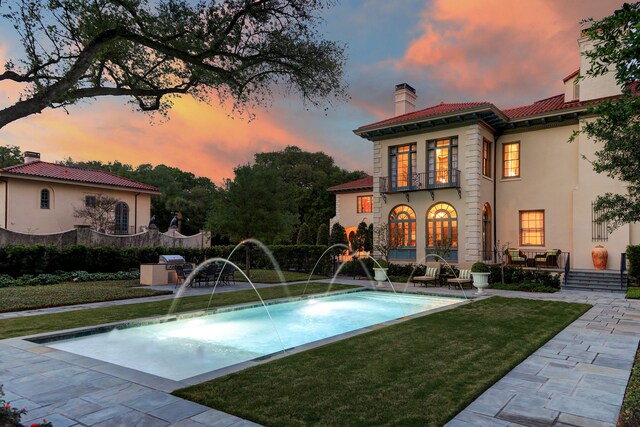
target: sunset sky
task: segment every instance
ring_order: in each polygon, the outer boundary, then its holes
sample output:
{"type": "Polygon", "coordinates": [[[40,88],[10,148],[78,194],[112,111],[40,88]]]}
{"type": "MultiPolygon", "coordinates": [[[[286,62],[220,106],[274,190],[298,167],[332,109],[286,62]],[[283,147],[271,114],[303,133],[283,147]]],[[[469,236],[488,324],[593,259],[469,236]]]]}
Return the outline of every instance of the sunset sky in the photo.
{"type": "MultiPolygon", "coordinates": [[[[343,0],[323,15],[326,38],[347,44],[347,80],[351,100],[328,111],[306,111],[298,97],[275,98],[269,111],[255,111],[257,118],[251,122],[228,116],[229,109],[214,102],[207,106],[187,97],[177,101],[167,122],[152,124],[147,115],[133,112],[124,98],[84,102],[65,111],[52,110],[14,122],[0,130],[0,145],[17,145],[23,150],[40,151],[42,160],[53,162],[70,156],[75,160],[121,161],[135,166],[141,163],[166,164],[210,178],[219,184],[223,178],[233,178],[233,167],[252,161],[255,152],[280,150],[290,144],[309,151],[322,151],[332,156],[340,167],[372,171],[372,144],[354,135],[352,129],[393,115],[393,90],[396,83],[407,82],[417,89],[417,109],[443,102],[488,101],[504,109],[562,93],[562,78],[578,68],[579,61],[577,40],[581,28],[578,22],[587,17],[602,18],[621,6],[624,1],[604,0],[343,0]]],[[[20,56],[21,47],[6,21],[0,21],[0,71],[6,59],[20,56]]],[[[0,108],[10,105],[17,99],[20,86],[0,83],[0,108]]]]}

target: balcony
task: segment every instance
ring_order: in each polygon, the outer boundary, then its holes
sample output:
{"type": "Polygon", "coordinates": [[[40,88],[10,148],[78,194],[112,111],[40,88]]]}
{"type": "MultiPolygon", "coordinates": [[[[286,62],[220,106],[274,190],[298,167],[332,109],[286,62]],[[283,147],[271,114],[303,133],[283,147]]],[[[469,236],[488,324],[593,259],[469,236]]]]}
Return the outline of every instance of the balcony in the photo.
{"type": "Polygon", "coordinates": [[[433,171],[411,174],[406,182],[403,182],[404,186],[398,185],[398,179],[392,179],[392,177],[380,177],[379,180],[380,193],[385,194],[392,193],[405,192],[424,190],[430,191],[433,199],[434,195],[433,191],[439,189],[445,189],[454,188],[458,190],[459,197],[461,196],[460,185],[460,171],[456,169],[457,170],[433,171]]]}

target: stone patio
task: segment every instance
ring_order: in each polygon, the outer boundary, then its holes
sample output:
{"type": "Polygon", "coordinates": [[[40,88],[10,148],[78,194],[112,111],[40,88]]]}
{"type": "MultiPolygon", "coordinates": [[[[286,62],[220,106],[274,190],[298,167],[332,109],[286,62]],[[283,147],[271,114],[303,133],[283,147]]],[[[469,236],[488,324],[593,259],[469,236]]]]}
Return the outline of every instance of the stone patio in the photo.
{"type": "MultiPolygon", "coordinates": [[[[590,303],[595,306],[515,368],[449,422],[446,426],[615,426],[616,421],[640,336],[640,301],[626,301],[623,294],[613,294],[566,291],[553,294],[536,294],[489,290],[489,295],[590,303]]],[[[18,339],[0,340],[0,384],[4,384],[5,398],[15,407],[25,407],[29,412],[23,419],[25,425],[45,418],[57,426],[248,426],[256,424],[222,412],[172,396],[168,393],[187,384],[173,381],[18,339]]],[[[442,288],[419,288],[396,283],[395,289],[434,294],[461,295],[461,291],[442,288]]],[[[31,311],[1,316],[40,314],[50,310],[31,311]]],[[[102,302],[100,306],[141,301],[102,302]]],[[[353,281],[354,284],[374,286],[362,281],[353,281]]],[[[352,281],[340,279],[341,284],[352,281]]]]}

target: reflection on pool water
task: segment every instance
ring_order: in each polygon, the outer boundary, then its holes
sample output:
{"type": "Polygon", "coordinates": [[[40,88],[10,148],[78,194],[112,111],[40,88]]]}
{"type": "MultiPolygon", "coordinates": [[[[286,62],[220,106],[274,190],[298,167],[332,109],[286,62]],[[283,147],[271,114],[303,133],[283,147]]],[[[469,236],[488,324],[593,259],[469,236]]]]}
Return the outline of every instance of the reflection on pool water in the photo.
{"type": "Polygon", "coordinates": [[[454,298],[369,291],[357,292],[292,301],[268,306],[273,322],[269,318],[263,306],[216,313],[200,317],[121,329],[47,343],[50,347],[86,356],[174,380],[181,380],[249,360],[322,339],[387,321],[460,302],[460,298],[454,298]]]}

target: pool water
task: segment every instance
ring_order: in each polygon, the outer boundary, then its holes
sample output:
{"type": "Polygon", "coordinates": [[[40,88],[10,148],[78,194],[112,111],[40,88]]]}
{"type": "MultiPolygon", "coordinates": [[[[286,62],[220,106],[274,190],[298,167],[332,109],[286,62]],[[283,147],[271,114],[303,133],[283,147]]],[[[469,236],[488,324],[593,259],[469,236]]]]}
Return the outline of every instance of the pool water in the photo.
{"type": "Polygon", "coordinates": [[[268,309],[273,321],[269,319],[265,308],[261,306],[216,313],[199,317],[109,331],[47,343],[50,347],[112,363],[173,380],[181,380],[274,353],[297,346],[406,316],[460,302],[460,298],[454,298],[369,291],[362,291],[337,295],[317,297],[270,305],[268,309]]]}

